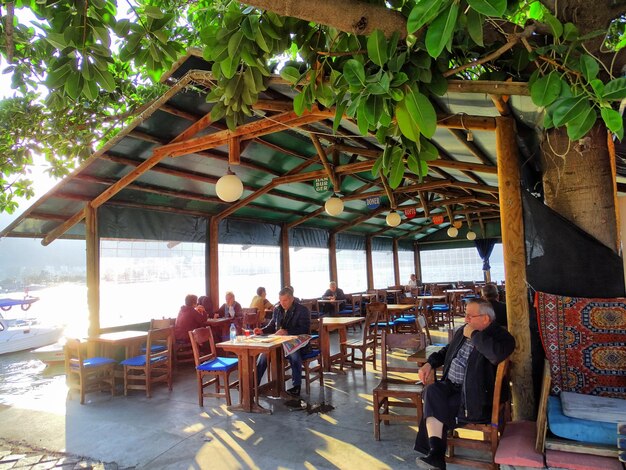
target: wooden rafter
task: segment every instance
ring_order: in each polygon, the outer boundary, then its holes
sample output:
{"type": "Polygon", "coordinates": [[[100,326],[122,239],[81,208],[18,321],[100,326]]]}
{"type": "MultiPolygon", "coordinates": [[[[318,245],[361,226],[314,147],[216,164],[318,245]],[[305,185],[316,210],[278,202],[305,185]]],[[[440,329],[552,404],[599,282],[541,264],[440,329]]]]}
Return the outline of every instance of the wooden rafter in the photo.
{"type": "Polygon", "coordinates": [[[340,186],[337,177],[325,151],[318,138],[314,133],[310,135],[311,140],[315,147],[319,158],[321,163],[324,168],[333,187],[333,192],[340,192],[340,186]]]}

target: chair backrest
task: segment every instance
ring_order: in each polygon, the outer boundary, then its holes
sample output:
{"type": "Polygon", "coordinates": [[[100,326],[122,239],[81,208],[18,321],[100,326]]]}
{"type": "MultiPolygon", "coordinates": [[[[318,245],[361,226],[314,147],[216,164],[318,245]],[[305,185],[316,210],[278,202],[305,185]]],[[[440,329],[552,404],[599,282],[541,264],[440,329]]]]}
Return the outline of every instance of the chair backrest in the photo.
{"type": "Polygon", "coordinates": [[[426,345],[432,345],[432,341],[429,329],[427,320],[425,316],[421,311],[416,314],[416,321],[417,331],[424,334],[426,339],[426,345]]]}
{"type": "Polygon", "coordinates": [[[203,363],[216,357],[217,357],[215,344],[211,327],[207,327],[197,328],[189,332],[189,335],[192,347],[194,358],[194,362],[196,367],[203,363]],[[208,342],[210,347],[208,353],[203,355],[200,348],[208,342]]]}
{"type": "MultiPolygon", "coordinates": [[[[149,355],[151,359],[160,358],[166,358],[171,361],[173,348],[174,328],[172,325],[164,328],[155,328],[149,330],[146,345],[146,355],[149,355]],[[166,349],[158,348],[152,348],[156,345],[162,346],[166,349]]],[[[146,360],[146,364],[150,364],[151,361],[146,360]]]]}
{"type": "Polygon", "coordinates": [[[362,331],[363,338],[363,345],[369,342],[376,341],[378,333],[378,314],[375,310],[371,310],[366,313],[365,320],[365,324],[362,331]]]}
{"type": "Polygon", "coordinates": [[[397,357],[391,360],[391,353],[395,350],[401,349],[406,351],[407,356],[422,349],[423,345],[419,334],[407,333],[391,333],[383,332],[382,337],[381,357],[382,367],[382,378],[387,380],[388,372],[412,373],[417,374],[417,369],[405,360],[406,366],[400,365],[401,361],[397,357]]]}
{"type": "Polygon", "coordinates": [[[260,325],[258,309],[256,308],[242,308],[243,318],[243,326],[249,328],[256,328],[260,325]]]}
{"type": "Polygon", "coordinates": [[[363,298],[361,294],[351,294],[351,298],[353,313],[356,314],[360,312],[361,308],[362,300],[363,298]]]}
{"type": "Polygon", "coordinates": [[[151,319],[150,324],[150,329],[155,329],[166,328],[171,326],[175,326],[176,319],[174,318],[163,318],[159,319],[151,319]]]}
{"type": "Polygon", "coordinates": [[[303,306],[307,308],[309,312],[314,313],[318,312],[318,308],[317,301],[316,299],[303,299],[298,303],[303,306]]]}
{"type": "Polygon", "coordinates": [[[508,399],[501,403],[501,396],[504,384],[508,381],[509,375],[510,357],[499,363],[497,368],[496,373],[492,406],[492,413],[491,422],[493,427],[499,427],[500,421],[507,418],[507,416],[503,416],[508,405],[508,399]]]}
{"type": "Polygon", "coordinates": [[[85,358],[84,353],[83,344],[80,339],[67,338],[64,348],[65,354],[65,365],[66,375],[70,369],[78,369],[82,371],[83,367],[83,362],[85,358]]]}
{"type": "Polygon", "coordinates": [[[417,299],[413,297],[404,297],[399,299],[399,303],[401,304],[408,305],[417,305],[417,299]]]}
{"type": "Polygon", "coordinates": [[[367,306],[365,311],[369,313],[371,311],[377,313],[377,322],[389,322],[389,317],[387,305],[386,303],[376,301],[374,302],[370,302],[367,306]]]}

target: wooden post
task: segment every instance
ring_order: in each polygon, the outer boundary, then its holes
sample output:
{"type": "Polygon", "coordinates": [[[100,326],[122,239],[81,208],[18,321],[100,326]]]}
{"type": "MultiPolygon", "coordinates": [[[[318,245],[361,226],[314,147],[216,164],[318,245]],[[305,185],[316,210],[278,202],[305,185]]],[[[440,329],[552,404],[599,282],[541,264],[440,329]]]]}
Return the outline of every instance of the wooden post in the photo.
{"type": "Polygon", "coordinates": [[[512,355],[512,378],[513,420],[534,419],[534,400],[531,364],[531,347],[529,323],[529,311],[526,282],[525,248],[520,183],[519,157],[517,152],[515,123],[513,119],[505,117],[496,117],[496,143],[499,193],[506,287],[506,298],[508,329],[516,340],[516,348],[512,355]]]}
{"type": "Polygon", "coordinates": [[[419,282],[423,282],[422,277],[421,269],[421,265],[420,250],[418,242],[414,242],[414,264],[416,277],[419,282]]]}
{"type": "Polygon", "coordinates": [[[100,313],[99,309],[100,305],[99,252],[99,242],[97,218],[97,209],[87,205],[85,213],[86,258],[87,303],[88,302],[89,317],[88,336],[91,337],[100,334],[100,313]]]}
{"type": "Polygon", "coordinates": [[[396,285],[396,286],[401,284],[399,270],[399,266],[398,243],[398,239],[393,237],[392,242],[393,257],[394,273],[394,277],[395,281],[394,285],[396,285]]]}
{"type": "Polygon", "coordinates": [[[218,253],[219,235],[219,219],[216,217],[210,217],[209,222],[208,242],[209,246],[208,250],[209,252],[208,261],[209,265],[208,274],[209,279],[208,282],[211,299],[214,313],[219,309],[219,300],[220,296],[219,291],[219,257],[218,253]]]}
{"type": "Polygon", "coordinates": [[[287,225],[283,224],[281,228],[281,288],[288,285],[291,285],[290,276],[290,266],[289,243],[289,230],[287,225]]]}
{"type": "Polygon", "coordinates": [[[336,250],[336,234],[330,232],[329,237],[329,259],[330,279],[338,283],[339,286],[338,275],[337,265],[336,250]]]}
{"type": "Polygon", "coordinates": [[[372,254],[372,237],[366,237],[365,243],[366,249],[366,260],[367,282],[367,289],[374,289],[373,269],[372,254]]]}
{"type": "MultiPolygon", "coordinates": [[[[205,248],[205,295],[208,295],[211,299],[212,304],[211,308],[215,307],[213,300],[213,297],[217,295],[211,292],[211,286],[210,281],[211,277],[210,266],[211,253],[210,248],[210,242],[211,238],[210,231],[211,226],[209,217],[207,217],[206,220],[205,248]]],[[[207,312],[208,314],[213,313],[211,312],[207,312]]]]}

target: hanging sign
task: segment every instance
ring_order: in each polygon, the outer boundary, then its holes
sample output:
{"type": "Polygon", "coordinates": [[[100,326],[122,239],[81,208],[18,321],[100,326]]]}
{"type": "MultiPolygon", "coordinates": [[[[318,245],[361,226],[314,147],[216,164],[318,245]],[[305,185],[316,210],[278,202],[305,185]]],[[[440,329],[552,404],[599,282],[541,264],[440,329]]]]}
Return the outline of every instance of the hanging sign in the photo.
{"type": "Polygon", "coordinates": [[[434,215],[433,214],[432,219],[433,224],[437,225],[442,224],[444,220],[444,216],[442,215],[434,215]]]}
{"type": "Polygon", "coordinates": [[[321,192],[325,192],[329,190],[330,182],[329,177],[324,177],[326,178],[319,178],[314,180],[313,184],[315,191],[321,193],[321,192]]]}
{"type": "Polygon", "coordinates": [[[369,209],[373,210],[379,207],[380,205],[380,196],[374,196],[366,198],[366,205],[369,209]]]}
{"type": "Polygon", "coordinates": [[[407,219],[412,219],[416,217],[416,209],[414,208],[408,208],[404,210],[404,214],[407,219]]]}

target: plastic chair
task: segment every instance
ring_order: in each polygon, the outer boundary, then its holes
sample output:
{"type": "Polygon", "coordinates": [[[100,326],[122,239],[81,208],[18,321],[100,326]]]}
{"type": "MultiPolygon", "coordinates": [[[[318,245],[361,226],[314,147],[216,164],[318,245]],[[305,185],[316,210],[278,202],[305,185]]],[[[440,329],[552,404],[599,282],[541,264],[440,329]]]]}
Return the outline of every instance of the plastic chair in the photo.
{"type": "Polygon", "coordinates": [[[146,353],[141,355],[126,359],[120,363],[124,369],[124,396],[128,395],[128,390],[145,390],[148,398],[152,397],[152,385],[156,383],[166,383],[170,392],[172,389],[172,355],[174,331],[174,327],[168,327],[149,330],[146,346],[146,353]],[[165,349],[153,352],[152,345],[164,345],[165,349]]]}
{"type": "Polygon", "coordinates": [[[86,358],[84,351],[86,344],[79,339],[67,339],[65,346],[65,363],[66,381],[67,385],[70,390],[78,390],[80,394],[80,405],[84,404],[86,394],[95,391],[104,391],[109,390],[113,397],[115,393],[114,368],[116,361],[112,359],[104,357],[96,357],[86,358]]]}
{"type": "Polygon", "coordinates": [[[218,357],[212,332],[210,327],[196,328],[188,333],[191,342],[198,383],[198,394],[199,406],[203,407],[203,401],[204,397],[215,397],[220,398],[224,397],[228,406],[231,405],[230,388],[239,387],[239,380],[229,383],[231,373],[238,370],[238,359],[230,357],[218,357]],[[212,384],[216,384],[214,393],[205,390],[212,384]],[[205,354],[200,349],[209,345],[209,352],[205,354]]]}

